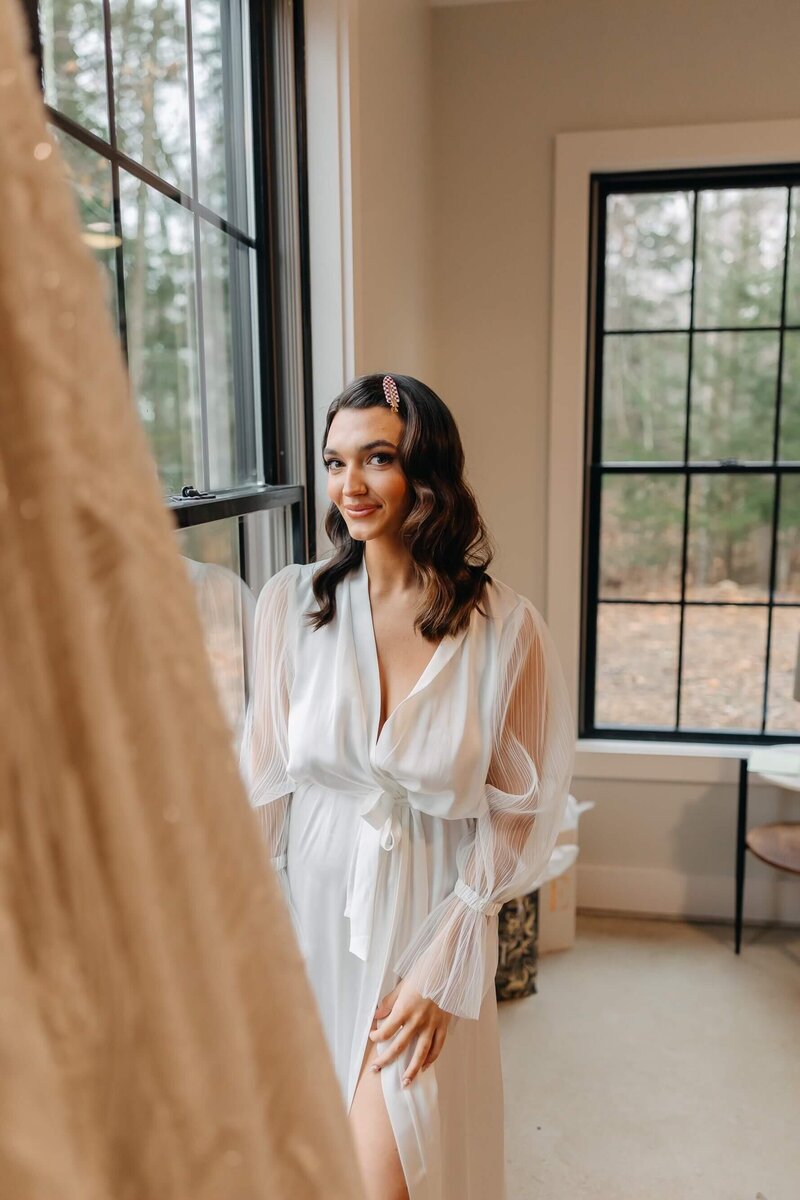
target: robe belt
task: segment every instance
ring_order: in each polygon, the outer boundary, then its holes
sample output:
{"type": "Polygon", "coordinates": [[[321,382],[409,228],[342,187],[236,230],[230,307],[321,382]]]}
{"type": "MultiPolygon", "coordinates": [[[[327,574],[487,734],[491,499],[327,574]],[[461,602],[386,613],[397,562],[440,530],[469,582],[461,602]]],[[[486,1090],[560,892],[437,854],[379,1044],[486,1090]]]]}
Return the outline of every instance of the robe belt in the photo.
{"type": "Polygon", "coordinates": [[[373,929],[381,850],[391,852],[401,844],[403,837],[403,827],[400,812],[408,803],[406,790],[397,785],[369,792],[360,811],[361,821],[349,869],[345,915],[350,921],[350,952],[365,962],[368,956],[373,929]]]}

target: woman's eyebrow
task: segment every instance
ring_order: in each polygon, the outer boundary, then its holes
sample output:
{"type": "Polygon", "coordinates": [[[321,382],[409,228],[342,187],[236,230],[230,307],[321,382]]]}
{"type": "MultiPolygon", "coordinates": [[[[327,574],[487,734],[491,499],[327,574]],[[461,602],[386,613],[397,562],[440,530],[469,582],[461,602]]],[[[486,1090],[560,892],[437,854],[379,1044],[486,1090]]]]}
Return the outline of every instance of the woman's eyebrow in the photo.
{"type": "MultiPolygon", "coordinates": [[[[358,448],[360,452],[365,452],[380,446],[388,446],[395,450],[397,445],[386,439],[379,439],[368,443],[358,448]]],[[[330,446],[326,446],[322,454],[329,454],[333,456],[339,456],[339,452],[330,446]]]]}

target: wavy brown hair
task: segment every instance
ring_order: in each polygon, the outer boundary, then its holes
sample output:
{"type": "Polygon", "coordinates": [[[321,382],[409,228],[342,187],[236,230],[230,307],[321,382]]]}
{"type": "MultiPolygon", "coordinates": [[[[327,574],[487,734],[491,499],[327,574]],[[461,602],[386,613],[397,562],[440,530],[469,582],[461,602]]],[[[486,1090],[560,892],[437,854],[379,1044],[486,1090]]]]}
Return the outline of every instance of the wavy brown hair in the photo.
{"type": "MultiPolygon", "coordinates": [[[[458,429],[448,407],[430,388],[411,376],[393,375],[400,396],[400,416],[405,425],[398,449],[398,459],[411,491],[411,505],[400,532],[413,562],[418,583],[423,587],[423,597],[414,625],[426,638],[437,641],[466,627],[475,607],[486,616],[481,604],[487,584],[492,581],[486,570],[493,557],[492,543],[479,512],[475,497],[464,477],[464,453],[458,429]]],[[[362,563],[365,543],[352,538],[338,506],[332,503],[325,518],[325,529],[334,547],[334,554],[313,576],[312,585],[319,609],[307,615],[310,624],[318,630],[334,618],[336,611],[336,589],[341,580],[362,563]]],[[[386,406],[382,373],[358,377],[329,406],[322,446],[324,451],[333,418],[341,409],[386,406]]]]}

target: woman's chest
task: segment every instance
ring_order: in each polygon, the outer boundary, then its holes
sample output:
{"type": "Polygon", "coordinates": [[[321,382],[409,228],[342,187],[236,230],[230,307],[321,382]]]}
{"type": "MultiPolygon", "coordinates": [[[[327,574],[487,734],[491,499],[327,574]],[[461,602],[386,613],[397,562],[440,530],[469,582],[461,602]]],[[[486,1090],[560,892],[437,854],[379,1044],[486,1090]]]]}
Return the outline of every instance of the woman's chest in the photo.
{"type": "Polygon", "coordinates": [[[479,625],[458,638],[446,639],[435,648],[427,643],[413,654],[400,636],[393,644],[392,629],[364,628],[338,620],[318,631],[304,631],[297,641],[289,720],[289,774],[295,779],[347,790],[347,785],[374,786],[376,778],[391,777],[410,792],[442,798],[440,804],[449,807],[456,796],[473,797],[485,781],[491,750],[492,710],[496,683],[491,638],[479,625]],[[405,649],[407,661],[398,665],[395,656],[405,649]]]}
{"type": "Polygon", "coordinates": [[[437,654],[438,644],[427,639],[413,628],[414,610],[408,606],[382,607],[373,618],[373,630],[380,698],[378,727],[380,731],[388,718],[409,696],[437,654]]]}

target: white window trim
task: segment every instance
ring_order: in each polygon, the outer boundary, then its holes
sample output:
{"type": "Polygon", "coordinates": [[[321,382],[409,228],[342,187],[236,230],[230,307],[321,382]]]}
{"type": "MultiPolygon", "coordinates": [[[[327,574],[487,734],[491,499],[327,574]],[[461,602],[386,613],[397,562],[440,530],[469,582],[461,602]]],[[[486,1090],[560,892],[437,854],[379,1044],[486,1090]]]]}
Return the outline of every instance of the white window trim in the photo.
{"type": "MultiPolygon", "coordinates": [[[[305,0],[306,104],[309,210],[310,303],[312,318],[313,427],[310,432],[317,456],[328,406],[355,374],[358,286],[354,245],[359,216],[358,175],[359,130],[358,125],[357,0],[305,0]]],[[[322,527],[328,504],[326,480],[317,460],[315,506],[318,558],[330,547],[322,527]]]]}
{"type": "MultiPolygon", "coordinates": [[[[580,631],[581,557],[589,260],[590,180],[592,173],[791,163],[800,162],[800,120],[789,120],[556,135],[555,148],[553,259],[551,316],[547,552],[547,616],[569,683],[573,707],[577,713],[580,631]]],[[[690,782],[734,780],[736,764],[724,761],[746,752],[745,748],[664,743],[595,740],[579,742],[577,777],[668,779],[690,782]],[[617,756],[616,764],[605,756],[617,756]]]]}

